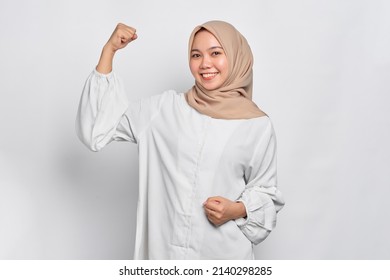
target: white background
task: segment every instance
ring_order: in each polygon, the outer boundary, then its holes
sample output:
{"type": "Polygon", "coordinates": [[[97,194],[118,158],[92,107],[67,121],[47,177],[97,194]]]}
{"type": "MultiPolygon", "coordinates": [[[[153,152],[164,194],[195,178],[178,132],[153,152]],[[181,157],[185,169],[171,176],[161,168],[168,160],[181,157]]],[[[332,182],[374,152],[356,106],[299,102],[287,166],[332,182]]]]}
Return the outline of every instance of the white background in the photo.
{"type": "Polygon", "coordinates": [[[390,259],[390,212],[389,207],[390,187],[390,117],[388,112],[390,97],[390,2],[385,0],[336,0],[310,1],[268,0],[129,1],[75,0],[59,1],[39,0],[33,1],[0,1],[0,259],[132,259],[137,195],[137,146],[129,143],[113,143],[97,154],[89,151],[76,138],[74,123],[79,99],[85,79],[96,65],[102,47],[119,21],[137,28],[139,39],[117,55],[114,68],[125,82],[129,98],[134,99],[160,93],[167,89],[186,91],[193,83],[187,64],[187,44],[190,33],[196,25],[212,19],[221,19],[231,23],[247,37],[255,56],[254,79],[254,101],[272,118],[278,138],[279,183],[287,204],[279,215],[277,228],[256,250],[257,259],[390,259]]]}

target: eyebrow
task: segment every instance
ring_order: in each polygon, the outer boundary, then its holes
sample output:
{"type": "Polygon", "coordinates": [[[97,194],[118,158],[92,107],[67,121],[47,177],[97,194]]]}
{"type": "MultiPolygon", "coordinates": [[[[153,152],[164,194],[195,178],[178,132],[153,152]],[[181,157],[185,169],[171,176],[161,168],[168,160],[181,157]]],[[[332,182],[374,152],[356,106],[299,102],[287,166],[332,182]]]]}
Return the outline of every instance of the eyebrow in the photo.
{"type": "MultiPolygon", "coordinates": [[[[212,46],[214,47],[210,47],[210,48],[206,50],[220,49],[224,50],[223,49],[223,48],[219,46],[212,46]]],[[[200,50],[198,49],[192,49],[191,52],[195,52],[194,51],[200,52],[200,50]]]]}

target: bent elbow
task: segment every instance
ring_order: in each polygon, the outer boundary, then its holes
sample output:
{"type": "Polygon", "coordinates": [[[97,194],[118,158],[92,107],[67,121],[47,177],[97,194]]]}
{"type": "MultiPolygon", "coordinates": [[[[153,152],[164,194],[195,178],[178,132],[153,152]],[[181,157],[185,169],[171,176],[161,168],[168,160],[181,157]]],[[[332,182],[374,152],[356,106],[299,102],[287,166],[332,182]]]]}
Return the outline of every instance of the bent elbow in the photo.
{"type": "Polygon", "coordinates": [[[78,138],[84,145],[86,147],[91,151],[96,152],[100,151],[103,147],[104,145],[101,144],[99,140],[99,137],[94,137],[92,132],[82,128],[79,123],[76,123],[76,133],[78,137],[78,138]]]}

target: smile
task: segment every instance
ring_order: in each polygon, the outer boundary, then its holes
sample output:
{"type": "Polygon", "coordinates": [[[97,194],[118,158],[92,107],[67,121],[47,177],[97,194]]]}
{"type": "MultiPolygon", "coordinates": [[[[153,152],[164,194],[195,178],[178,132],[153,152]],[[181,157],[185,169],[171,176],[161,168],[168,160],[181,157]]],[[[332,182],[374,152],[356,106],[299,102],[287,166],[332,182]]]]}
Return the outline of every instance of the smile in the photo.
{"type": "Polygon", "coordinates": [[[200,75],[203,77],[203,78],[208,80],[214,78],[218,73],[219,72],[215,72],[213,73],[204,73],[200,75]]]}

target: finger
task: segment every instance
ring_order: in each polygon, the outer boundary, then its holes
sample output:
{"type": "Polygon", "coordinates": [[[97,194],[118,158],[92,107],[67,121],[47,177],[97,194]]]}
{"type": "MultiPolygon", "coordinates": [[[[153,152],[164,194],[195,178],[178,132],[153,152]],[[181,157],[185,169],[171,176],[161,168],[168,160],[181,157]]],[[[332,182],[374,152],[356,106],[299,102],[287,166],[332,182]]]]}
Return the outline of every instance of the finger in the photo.
{"type": "Polygon", "coordinates": [[[131,33],[129,37],[129,41],[132,41],[137,39],[138,37],[139,36],[135,33],[131,33]]]}
{"type": "Polygon", "coordinates": [[[204,205],[205,208],[215,211],[220,212],[222,210],[223,206],[221,202],[213,200],[207,200],[205,204],[204,205]]]}
{"type": "Polygon", "coordinates": [[[122,23],[118,23],[116,28],[118,29],[122,29],[131,30],[135,32],[136,30],[136,29],[132,27],[122,23]]]}
{"type": "Polygon", "coordinates": [[[213,225],[218,226],[222,224],[222,220],[221,222],[220,220],[216,218],[211,215],[210,215],[206,217],[208,218],[208,219],[213,225]]]}
{"type": "Polygon", "coordinates": [[[127,30],[123,30],[123,31],[126,35],[127,40],[126,41],[127,43],[132,41],[136,39],[137,39],[138,36],[137,35],[135,32],[135,30],[129,29],[127,30]]]}
{"type": "Polygon", "coordinates": [[[206,200],[213,201],[221,201],[221,197],[217,196],[212,196],[214,197],[210,197],[206,200]]]}
{"type": "Polygon", "coordinates": [[[118,23],[118,24],[115,31],[118,35],[123,36],[130,38],[132,38],[136,32],[136,29],[132,27],[126,25],[122,23],[118,23]]]}
{"type": "Polygon", "coordinates": [[[218,204],[213,203],[209,203],[205,205],[205,208],[210,211],[215,212],[220,212],[221,210],[220,205],[218,204]]]}
{"type": "Polygon", "coordinates": [[[205,207],[204,209],[206,213],[207,214],[214,215],[214,217],[216,212],[217,214],[217,211],[211,208],[205,207]]]}
{"type": "Polygon", "coordinates": [[[205,213],[208,219],[212,221],[213,221],[213,223],[217,222],[221,216],[221,214],[220,213],[213,210],[207,209],[205,209],[205,213]]]}
{"type": "Polygon", "coordinates": [[[124,25],[123,28],[128,31],[132,33],[136,33],[136,29],[130,26],[124,25]]]}
{"type": "Polygon", "coordinates": [[[217,198],[219,197],[210,197],[202,204],[204,205],[211,204],[209,203],[215,204],[219,204],[221,201],[217,198]]]}
{"type": "Polygon", "coordinates": [[[206,216],[210,222],[214,223],[216,222],[216,218],[213,213],[209,212],[206,212],[206,216]]]}
{"type": "Polygon", "coordinates": [[[130,34],[134,34],[136,33],[136,29],[132,27],[126,25],[122,25],[124,26],[121,26],[121,29],[129,33],[130,34]]]}
{"type": "Polygon", "coordinates": [[[131,37],[130,38],[136,33],[135,30],[129,28],[125,28],[121,30],[123,33],[127,35],[127,37],[131,37]]]}
{"type": "Polygon", "coordinates": [[[128,44],[133,40],[131,36],[128,35],[130,34],[125,33],[127,34],[122,34],[120,37],[120,41],[121,47],[125,47],[128,44]]]}

